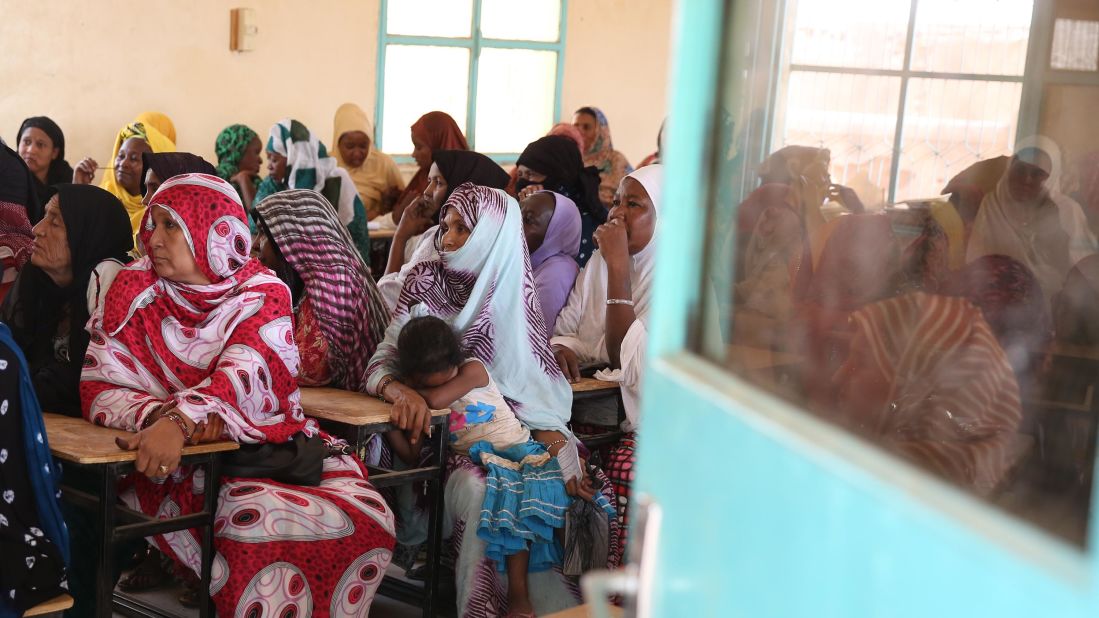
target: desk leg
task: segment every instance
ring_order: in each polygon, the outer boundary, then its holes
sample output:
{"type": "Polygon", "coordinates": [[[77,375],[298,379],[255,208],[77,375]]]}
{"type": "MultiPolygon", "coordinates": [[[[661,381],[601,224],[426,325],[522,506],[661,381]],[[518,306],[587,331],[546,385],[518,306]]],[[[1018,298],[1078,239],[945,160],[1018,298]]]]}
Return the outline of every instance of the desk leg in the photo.
{"type": "Polygon", "coordinates": [[[114,573],[113,554],[115,522],[115,507],[117,499],[117,478],[119,474],[119,466],[112,464],[101,466],[99,511],[97,531],[99,535],[98,573],[96,575],[96,616],[111,616],[113,604],[114,573]]]}
{"type": "Polygon", "coordinates": [[[210,590],[212,564],[215,556],[214,535],[214,529],[220,486],[220,455],[212,454],[206,465],[206,472],[204,502],[204,509],[209,515],[209,519],[206,525],[202,528],[201,541],[201,575],[199,591],[199,612],[201,618],[210,618],[213,614],[212,606],[209,594],[210,590]]]}
{"type": "Polygon", "coordinates": [[[449,445],[448,422],[443,422],[435,427],[436,441],[435,449],[438,469],[436,477],[428,481],[428,503],[430,507],[428,534],[427,576],[425,580],[426,593],[423,606],[423,617],[428,618],[435,616],[438,593],[442,540],[442,524],[444,505],[444,488],[446,473],[446,450],[449,445]]]}

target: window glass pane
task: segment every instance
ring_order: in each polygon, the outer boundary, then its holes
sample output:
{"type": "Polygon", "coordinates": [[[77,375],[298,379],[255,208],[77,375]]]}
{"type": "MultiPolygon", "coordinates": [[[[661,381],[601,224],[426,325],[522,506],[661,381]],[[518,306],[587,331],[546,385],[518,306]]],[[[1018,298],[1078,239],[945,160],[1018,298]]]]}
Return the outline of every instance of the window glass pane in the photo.
{"type": "Polygon", "coordinates": [[[452,116],[460,128],[465,132],[468,90],[469,50],[462,48],[390,45],[386,48],[385,71],[384,112],[382,140],[382,150],[391,154],[410,154],[413,150],[409,128],[420,116],[431,111],[444,111],[452,116]]]}
{"type": "Polygon", "coordinates": [[[494,153],[519,152],[532,140],[546,133],[553,123],[554,94],[556,85],[556,53],[545,51],[492,49],[487,48],[482,50],[478,67],[478,79],[475,140],[477,151],[494,153]]]}
{"type": "Polygon", "coordinates": [[[1022,87],[1020,83],[988,82],[929,79],[912,79],[909,84],[904,120],[904,132],[897,190],[898,200],[937,196],[953,176],[980,160],[1009,151],[1015,141],[1015,129],[1022,87]]]}
{"type": "Polygon", "coordinates": [[[473,0],[390,0],[386,5],[387,18],[386,29],[388,34],[399,35],[453,37],[471,37],[472,12],[473,0]]]}
{"type": "Polygon", "coordinates": [[[977,72],[967,79],[922,74],[858,75],[843,69],[866,65],[866,52],[849,56],[846,47],[873,48],[873,39],[832,29],[834,49],[820,48],[812,56],[846,64],[820,71],[766,61],[777,46],[820,42],[822,31],[803,24],[805,7],[850,18],[850,3],[799,1],[794,16],[770,0],[748,0],[728,4],[717,117],[705,152],[711,152],[704,275],[693,335],[698,353],[735,374],[751,412],[764,415],[789,404],[804,412],[806,426],[821,420],[928,474],[1081,547],[1086,540],[1099,419],[1099,196],[1099,128],[1091,119],[1099,102],[1099,87],[1083,83],[1044,84],[1016,78],[1028,34],[1008,32],[1029,23],[1029,3],[921,0],[920,46],[924,70],[977,72]],[[882,194],[892,183],[903,203],[883,203],[882,194]],[[1021,100],[1033,106],[1024,129],[1019,128],[1021,100]],[[898,160],[891,159],[898,125],[902,129],[898,160]]]}
{"type": "Polygon", "coordinates": [[[481,19],[481,35],[487,38],[549,42],[558,41],[561,12],[560,0],[482,0],[481,19]]]}
{"type": "Polygon", "coordinates": [[[830,149],[831,173],[836,182],[857,186],[873,206],[884,203],[889,182],[901,79],[892,77],[794,71],[790,76],[780,145],[806,145],[830,149]]]}
{"type": "Polygon", "coordinates": [[[792,63],[826,66],[902,69],[910,9],[909,0],[798,0],[794,9],[795,14],[792,54],[792,63]]]}
{"type": "Polygon", "coordinates": [[[1033,4],[1033,0],[919,0],[912,57],[912,69],[919,70],[945,72],[1005,75],[1022,75],[1024,71],[1033,4]]]}
{"type": "Polygon", "coordinates": [[[1073,70],[1094,71],[1099,70],[1099,22],[1095,21],[1064,19],[1057,19],[1055,24],[1051,58],[1051,68],[1065,70],[1073,70]]]}

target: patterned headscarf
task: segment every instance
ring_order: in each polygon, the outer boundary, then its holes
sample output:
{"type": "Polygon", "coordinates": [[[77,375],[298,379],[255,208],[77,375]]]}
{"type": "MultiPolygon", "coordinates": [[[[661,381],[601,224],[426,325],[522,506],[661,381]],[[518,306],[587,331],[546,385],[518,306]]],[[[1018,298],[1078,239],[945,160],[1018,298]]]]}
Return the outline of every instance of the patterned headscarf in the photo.
{"type": "MultiPolygon", "coordinates": [[[[228,182],[239,172],[239,166],[247,148],[253,139],[258,137],[255,131],[242,124],[233,124],[222,130],[217,137],[215,145],[215,153],[218,159],[217,170],[217,175],[228,182]]],[[[254,177],[254,182],[258,185],[259,177],[254,177]]]]}
{"type": "Polygon", "coordinates": [[[339,222],[327,201],[318,193],[308,190],[289,190],[274,195],[257,205],[256,209],[280,253],[302,280],[330,349],[330,363],[335,383],[345,389],[364,392],[366,387],[368,363],[384,336],[390,316],[363,260],[354,249],[348,232],[339,222]]]}
{"type": "Polygon", "coordinates": [[[597,123],[597,134],[592,143],[583,154],[583,165],[597,167],[601,180],[599,193],[601,202],[609,209],[611,207],[613,196],[623,178],[635,170],[622,153],[614,150],[608,121],[604,113],[598,108],[588,106],[579,109],[577,113],[583,113],[593,116],[597,123]]]}
{"type": "Polygon", "coordinates": [[[289,289],[255,258],[250,258],[251,240],[243,207],[233,187],[217,177],[192,173],[165,181],[154,197],[139,237],[147,248],[153,232],[151,210],[162,207],[180,228],[200,271],[212,282],[205,285],[185,284],[159,277],[149,254],[120,272],[89,324],[91,339],[80,386],[84,416],[95,423],[136,431],[147,414],[164,403],[171,403],[197,424],[215,413],[223,419],[231,438],[242,443],[284,442],[300,431],[315,435],[316,427],[302,415],[296,381],[299,359],[293,336],[289,289]]]}
{"type": "MultiPolygon", "coordinates": [[[[528,428],[560,431],[570,435],[566,425],[571,415],[571,391],[550,350],[546,325],[540,309],[524,239],[519,204],[501,190],[466,184],[455,190],[442,209],[443,214],[454,208],[472,232],[463,247],[451,252],[440,252],[440,258],[416,264],[410,271],[385,338],[371,362],[369,392],[376,392],[382,377],[396,373],[396,342],[402,327],[413,317],[432,314],[448,322],[459,334],[468,353],[483,362],[520,419],[528,428]]],[[[438,250],[442,234],[437,232],[436,245],[438,250]]]]}
{"type": "MultiPolygon", "coordinates": [[[[154,153],[172,152],[176,151],[174,142],[153,126],[144,124],[140,122],[135,122],[125,126],[117,135],[112,152],[111,165],[116,161],[120,150],[124,142],[132,138],[140,138],[146,142],[154,153]]],[[[145,212],[145,207],[142,201],[143,196],[131,194],[116,180],[115,175],[111,170],[106,170],[99,186],[118,198],[125,208],[130,218],[132,230],[136,235],[145,212]]]]}

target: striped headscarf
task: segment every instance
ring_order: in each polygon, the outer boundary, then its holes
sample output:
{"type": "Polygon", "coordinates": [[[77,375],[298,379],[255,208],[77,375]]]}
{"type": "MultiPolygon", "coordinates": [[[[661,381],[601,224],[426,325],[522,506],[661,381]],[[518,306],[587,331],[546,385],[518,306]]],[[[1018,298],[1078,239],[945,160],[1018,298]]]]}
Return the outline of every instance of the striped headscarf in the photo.
{"type": "Polygon", "coordinates": [[[1020,395],[1016,379],[1008,360],[979,309],[965,299],[917,292],[866,306],[851,316],[856,328],[848,359],[837,375],[839,420],[877,443],[954,482],[985,495],[997,485],[1006,471],[1010,443],[1021,421],[1020,395]]]}
{"type": "MultiPolygon", "coordinates": [[[[231,178],[238,173],[240,163],[250,142],[259,136],[254,131],[244,124],[233,124],[222,130],[217,137],[215,145],[215,153],[218,159],[217,168],[217,175],[223,179],[231,182],[231,178]]],[[[254,181],[258,184],[259,178],[254,176],[254,181]]]]}
{"type": "Polygon", "coordinates": [[[322,195],[312,190],[297,189],[278,193],[262,201],[255,207],[270,236],[284,258],[302,280],[330,349],[329,361],[335,382],[348,390],[365,392],[368,363],[383,338],[389,322],[389,313],[365,264],[354,248],[349,232],[337,219],[331,207],[322,195]]]}

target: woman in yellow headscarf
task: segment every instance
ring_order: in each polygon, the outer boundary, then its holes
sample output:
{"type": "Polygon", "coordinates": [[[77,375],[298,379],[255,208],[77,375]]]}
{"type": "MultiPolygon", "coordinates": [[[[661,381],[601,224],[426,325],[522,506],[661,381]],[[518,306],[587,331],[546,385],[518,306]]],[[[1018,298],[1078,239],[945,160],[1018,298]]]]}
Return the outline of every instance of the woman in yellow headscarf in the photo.
{"type": "MultiPolygon", "coordinates": [[[[136,121],[123,127],[116,137],[113,149],[111,166],[100,183],[101,187],[117,197],[126,208],[135,237],[145,211],[141,194],[143,167],[142,153],[148,152],[158,153],[175,151],[175,144],[157,126],[167,129],[174,137],[174,127],[165,115],[157,113],[148,113],[138,116],[146,121],[136,121]]],[[[90,184],[99,166],[93,158],[83,158],[75,168],[73,182],[79,184],[90,184]]]]}
{"type": "Polygon", "coordinates": [[[373,129],[363,110],[353,103],[345,103],[338,108],[334,121],[333,150],[339,166],[347,170],[353,181],[367,212],[367,218],[371,220],[392,210],[394,201],[405,187],[405,183],[395,162],[387,155],[375,148],[372,140],[373,129]]]}

